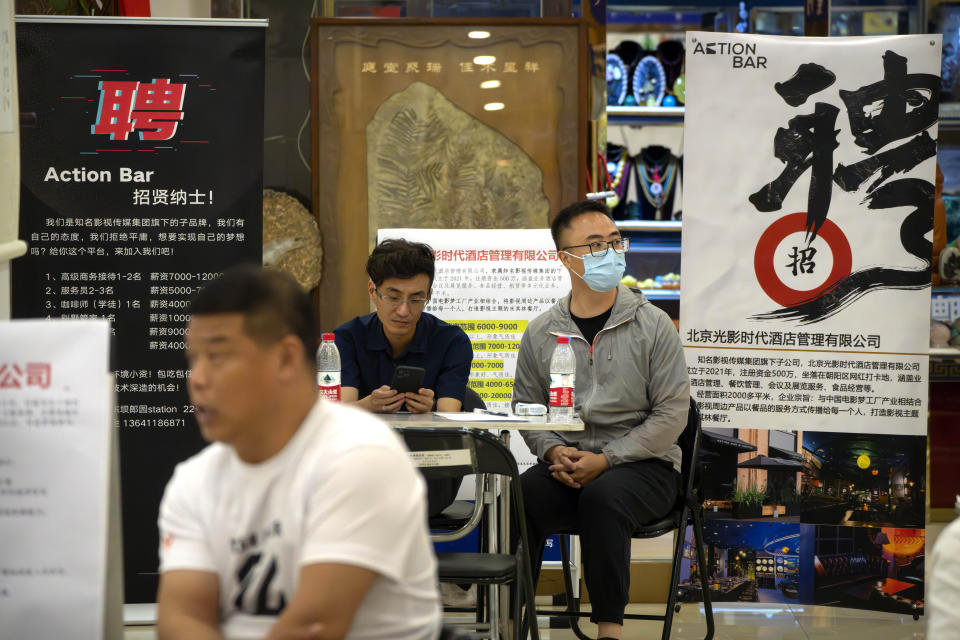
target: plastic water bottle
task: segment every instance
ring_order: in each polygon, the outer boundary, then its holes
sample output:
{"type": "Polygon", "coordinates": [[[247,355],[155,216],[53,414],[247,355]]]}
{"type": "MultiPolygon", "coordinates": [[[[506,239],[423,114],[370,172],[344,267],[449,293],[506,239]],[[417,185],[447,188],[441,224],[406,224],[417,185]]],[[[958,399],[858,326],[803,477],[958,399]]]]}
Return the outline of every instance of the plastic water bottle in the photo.
{"type": "Polygon", "coordinates": [[[339,353],[335,343],[335,334],[325,332],[322,336],[322,342],[317,352],[316,359],[317,381],[319,391],[325,399],[333,401],[340,401],[341,381],[341,363],[339,353]]]}
{"type": "Polygon", "coordinates": [[[568,336],[558,336],[556,346],[550,362],[549,418],[552,422],[569,422],[575,415],[574,411],[576,364],[576,359],[568,336]]]}

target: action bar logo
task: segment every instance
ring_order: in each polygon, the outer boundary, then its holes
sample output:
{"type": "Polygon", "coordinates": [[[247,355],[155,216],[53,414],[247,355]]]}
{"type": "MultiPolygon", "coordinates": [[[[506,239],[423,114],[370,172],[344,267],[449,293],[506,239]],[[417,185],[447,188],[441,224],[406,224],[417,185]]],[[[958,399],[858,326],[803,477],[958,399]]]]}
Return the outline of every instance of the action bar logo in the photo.
{"type": "Polygon", "coordinates": [[[92,134],[110,135],[111,141],[125,141],[134,130],[138,131],[140,140],[150,141],[171,140],[177,132],[178,123],[184,116],[183,107],[186,85],[174,83],[165,78],[159,78],[148,84],[135,81],[102,81],[98,84],[101,93],[96,122],[91,127],[92,134]]]}
{"type": "Polygon", "coordinates": [[[705,43],[697,42],[692,54],[711,55],[724,55],[732,57],[731,63],[733,68],[743,68],[766,69],[767,57],[758,55],[756,43],[730,42],[711,42],[705,43]]]}

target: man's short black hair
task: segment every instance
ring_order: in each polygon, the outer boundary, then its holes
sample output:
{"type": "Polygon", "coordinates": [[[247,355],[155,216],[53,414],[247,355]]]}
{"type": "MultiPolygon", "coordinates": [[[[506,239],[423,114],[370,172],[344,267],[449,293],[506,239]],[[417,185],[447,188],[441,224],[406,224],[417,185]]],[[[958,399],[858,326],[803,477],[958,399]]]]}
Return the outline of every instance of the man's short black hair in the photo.
{"type": "Polygon", "coordinates": [[[581,215],[589,213],[600,213],[608,217],[612,218],[610,210],[602,201],[592,200],[586,200],[571,204],[561,210],[555,217],[551,224],[551,233],[557,249],[561,249],[560,242],[560,236],[563,230],[570,228],[572,221],[581,215]]]}
{"type": "Polygon", "coordinates": [[[250,264],[229,268],[217,279],[209,282],[194,295],[190,303],[191,316],[237,313],[244,315],[244,328],[248,336],[262,344],[273,344],[289,334],[294,334],[302,342],[307,362],[313,362],[317,341],[317,317],[311,300],[296,281],[286,273],[250,264]]]}
{"type": "Polygon", "coordinates": [[[421,274],[426,274],[429,279],[429,286],[432,286],[435,270],[433,249],[427,244],[412,242],[402,239],[387,239],[377,245],[369,257],[365,268],[371,281],[378,287],[388,278],[409,279],[421,274]]]}

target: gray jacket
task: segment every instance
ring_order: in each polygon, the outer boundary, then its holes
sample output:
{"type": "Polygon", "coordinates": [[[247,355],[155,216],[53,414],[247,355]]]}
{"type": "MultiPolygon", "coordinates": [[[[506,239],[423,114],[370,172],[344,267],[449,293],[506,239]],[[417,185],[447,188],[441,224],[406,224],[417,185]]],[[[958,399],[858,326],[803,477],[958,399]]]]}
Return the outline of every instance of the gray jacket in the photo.
{"type": "Polygon", "coordinates": [[[540,458],[554,445],[573,445],[581,449],[605,454],[611,465],[652,458],[666,459],[679,471],[682,452],[676,442],[686,424],[689,402],[689,380],[679,335],[668,315],[653,305],[641,294],[620,284],[615,304],[604,327],[597,335],[592,346],[585,340],[570,315],[569,295],[530,323],[522,337],[511,402],[549,404],[549,366],[558,335],[569,335],[576,356],[575,409],[585,424],[585,430],[565,432],[543,431],[520,431],[531,451],[540,458]]]}

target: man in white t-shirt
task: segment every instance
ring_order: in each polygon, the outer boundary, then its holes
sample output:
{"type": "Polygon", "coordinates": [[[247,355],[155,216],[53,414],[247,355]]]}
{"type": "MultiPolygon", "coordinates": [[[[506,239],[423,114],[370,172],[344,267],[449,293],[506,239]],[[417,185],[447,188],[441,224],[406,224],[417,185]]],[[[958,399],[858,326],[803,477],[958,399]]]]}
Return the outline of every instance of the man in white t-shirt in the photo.
{"type": "Polygon", "coordinates": [[[253,267],[239,267],[204,287],[192,302],[187,349],[190,374],[188,385],[201,433],[212,445],[178,466],[167,487],[160,509],[161,564],[157,629],[160,640],[334,638],[435,640],[441,616],[436,588],[436,567],[426,527],[424,484],[395,433],[371,414],[318,399],[313,359],[317,322],[309,299],[289,276],[253,267]]]}
{"type": "MultiPolygon", "coordinates": [[[[928,570],[926,592],[927,638],[931,640],[944,640],[957,638],[960,633],[960,580],[960,516],[940,532],[927,564],[928,570]]],[[[960,494],[957,498],[957,511],[960,515],[960,494]]]]}

